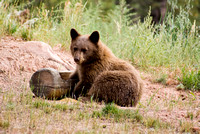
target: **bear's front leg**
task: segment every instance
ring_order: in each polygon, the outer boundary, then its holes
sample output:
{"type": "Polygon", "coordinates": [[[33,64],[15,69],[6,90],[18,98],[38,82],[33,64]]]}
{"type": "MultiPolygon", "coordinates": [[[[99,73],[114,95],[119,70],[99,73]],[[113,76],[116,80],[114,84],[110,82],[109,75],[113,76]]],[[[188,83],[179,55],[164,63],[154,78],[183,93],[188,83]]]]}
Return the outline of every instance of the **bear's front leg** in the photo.
{"type": "Polygon", "coordinates": [[[74,79],[79,80],[79,78],[77,70],[71,74],[69,78],[70,79],[74,79]]]}
{"type": "Polygon", "coordinates": [[[71,82],[71,86],[70,95],[73,99],[74,96],[74,92],[75,88],[79,81],[79,77],[76,69],[69,77],[68,83],[69,82],[71,82]]]}
{"type": "Polygon", "coordinates": [[[91,86],[91,84],[87,82],[83,81],[79,81],[75,88],[74,93],[76,99],[79,99],[77,98],[81,95],[85,96],[89,90],[91,86]]]}

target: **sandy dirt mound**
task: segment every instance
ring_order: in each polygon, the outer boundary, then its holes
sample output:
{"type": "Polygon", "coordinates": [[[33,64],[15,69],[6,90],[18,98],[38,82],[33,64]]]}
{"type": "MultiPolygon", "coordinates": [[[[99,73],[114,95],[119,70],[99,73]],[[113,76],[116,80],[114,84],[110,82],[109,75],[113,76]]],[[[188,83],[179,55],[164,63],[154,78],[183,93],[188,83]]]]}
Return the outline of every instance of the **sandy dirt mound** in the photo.
{"type": "Polygon", "coordinates": [[[52,49],[49,45],[43,42],[39,41],[33,41],[23,42],[19,40],[13,40],[9,38],[5,38],[7,39],[1,39],[0,48],[0,53],[1,57],[0,58],[1,62],[0,64],[1,72],[5,72],[14,74],[20,71],[24,71],[29,72],[35,71],[41,68],[49,67],[61,70],[70,70],[74,69],[73,66],[73,62],[71,56],[67,53],[61,50],[61,48],[56,47],[52,49]]]}
{"type": "Polygon", "coordinates": [[[60,71],[69,70],[74,70],[75,65],[71,56],[69,52],[63,51],[59,44],[56,47],[52,48],[47,44],[43,42],[37,41],[33,41],[23,42],[23,41],[19,39],[15,39],[11,37],[6,37],[1,39],[0,46],[0,87],[4,90],[15,87],[15,86],[19,86],[21,83],[20,81],[26,81],[30,80],[31,75],[36,71],[42,68],[53,68],[60,71]]]}

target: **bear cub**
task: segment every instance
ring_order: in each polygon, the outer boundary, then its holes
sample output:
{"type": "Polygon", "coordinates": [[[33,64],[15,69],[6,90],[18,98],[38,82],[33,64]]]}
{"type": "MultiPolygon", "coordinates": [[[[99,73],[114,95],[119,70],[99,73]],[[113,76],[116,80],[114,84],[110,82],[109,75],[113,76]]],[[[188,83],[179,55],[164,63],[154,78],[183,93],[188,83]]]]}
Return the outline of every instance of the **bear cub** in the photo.
{"type": "Polygon", "coordinates": [[[137,71],[132,65],[127,62],[116,57],[109,48],[100,41],[100,37],[98,31],[94,31],[91,35],[80,35],[75,29],[71,29],[70,33],[71,37],[71,43],[70,50],[76,64],[77,64],[75,72],[70,76],[70,79],[78,79],[78,82],[74,88],[73,92],[76,98],[82,95],[89,97],[93,97],[93,99],[107,103],[113,102],[121,106],[136,106],[142,95],[143,83],[137,71]]]}

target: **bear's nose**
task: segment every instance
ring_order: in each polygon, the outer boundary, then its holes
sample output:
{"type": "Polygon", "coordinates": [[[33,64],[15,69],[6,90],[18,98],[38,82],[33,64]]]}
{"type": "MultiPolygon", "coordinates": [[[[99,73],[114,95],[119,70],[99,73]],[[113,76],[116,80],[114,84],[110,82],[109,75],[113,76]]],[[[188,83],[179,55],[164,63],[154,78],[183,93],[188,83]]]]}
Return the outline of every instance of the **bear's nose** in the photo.
{"type": "Polygon", "coordinates": [[[77,64],[80,60],[78,57],[75,57],[74,60],[77,64]]]}

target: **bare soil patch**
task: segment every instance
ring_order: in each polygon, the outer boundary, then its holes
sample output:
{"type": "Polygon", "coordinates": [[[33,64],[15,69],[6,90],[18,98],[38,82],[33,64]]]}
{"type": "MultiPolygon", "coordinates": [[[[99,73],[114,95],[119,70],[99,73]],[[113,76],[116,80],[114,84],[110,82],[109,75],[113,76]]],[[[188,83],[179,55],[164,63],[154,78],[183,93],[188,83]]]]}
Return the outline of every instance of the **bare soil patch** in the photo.
{"type": "MultiPolygon", "coordinates": [[[[110,132],[114,133],[127,132],[129,133],[137,131],[142,132],[156,131],[151,129],[139,127],[137,129],[137,125],[130,123],[117,123],[110,121],[106,121],[98,119],[88,118],[84,116],[84,119],[80,118],[80,111],[87,110],[88,114],[92,111],[103,107],[103,104],[97,104],[83,103],[79,101],[71,100],[52,101],[48,100],[46,102],[55,103],[63,103],[72,107],[70,111],[70,107],[67,112],[62,112],[58,113],[54,112],[49,114],[43,114],[42,111],[27,109],[27,111],[22,111],[20,109],[24,110],[22,106],[18,106],[21,96],[33,95],[29,87],[29,80],[34,72],[42,68],[53,68],[60,71],[69,70],[74,70],[75,65],[69,51],[63,50],[59,44],[52,48],[45,43],[36,41],[26,42],[19,39],[15,39],[12,37],[3,37],[0,42],[0,123],[4,121],[9,121],[8,127],[3,127],[0,124],[0,132],[6,132],[11,133],[16,132],[20,133],[27,132],[42,132],[46,133],[63,132],[69,133],[74,132],[110,132]],[[16,111],[13,113],[11,112],[9,104],[9,97],[13,101],[15,101],[13,108],[16,111]],[[74,109],[76,109],[75,112],[71,113],[74,109]],[[124,127],[127,125],[128,129],[124,127]]],[[[145,83],[145,87],[142,98],[139,105],[134,108],[121,108],[124,109],[138,109],[142,115],[155,118],[168,123],[173,126],[174,129],[165,132],[181,131],[184,123],[191,125],[195,133],[200,133],[200,93],[196,92],[177,90],[175,85],[168,86],[157,83],[152,83],[150,75],[142,72],[141,73],[145,83]]],[[[37,98],[33,98],[33,100],[37,98]]]]}

